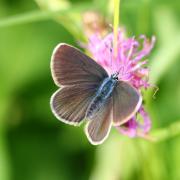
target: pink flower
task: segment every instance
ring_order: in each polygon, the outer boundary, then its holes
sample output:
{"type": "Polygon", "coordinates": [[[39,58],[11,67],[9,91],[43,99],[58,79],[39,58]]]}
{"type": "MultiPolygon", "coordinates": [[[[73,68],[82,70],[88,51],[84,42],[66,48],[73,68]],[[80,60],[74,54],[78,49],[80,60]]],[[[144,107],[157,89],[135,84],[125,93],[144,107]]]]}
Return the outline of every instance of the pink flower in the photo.
{"type": "MultiPolygon", "coordinates": [[[[93,35],[89,38],[88,49],[94,58],[99,64],[105,68],[109,75],[110,75],[118,71],[119,73],[118,79],[125,81],[129,83],[134,87],[141,93],[141,89],[143,88],[147,89],[150,85],[148,81],[149,69],[144,67],[147,63],[148,60],[145,58],[151,51],[154,46],[155,40],[154,36],[149,40],[143,35],[139,36],[139,41],[134,37],[128,38],[125,36],[125,32],[119,29],[118,33],[117,50],[117,57],[114,56],[113,39],[114,38],[113,33],[107,35],[103,38],[98,34],[93,35]]],[[[119,132],[130,137],[134,137],[138,135],[138,131],[141,134],[146,133],[150,130],[151,126],[151,122],[149,117],[147,113],[142,106],[141,106],[137,113],[142,117],[142,123],[135,117],[131,118],[128,122],[121,126],[117,128],[119,132]]]]}
{"type": "Polygon", "coordinates": [[[146,113],[143,107],[140,107],[140,108],[138,112],[139,115],[143,118],[143,122],[138,121],[136,118],[136,117],[131,118],[129,121],[122,126],[120,126],[116,127],[118,131],[122,134],[126,135],[130,137],[141,136],[143,134],[144,134],[148,133],[151,127],[151,122],[150,118],[147,113],[147,111],[146,113]]]}

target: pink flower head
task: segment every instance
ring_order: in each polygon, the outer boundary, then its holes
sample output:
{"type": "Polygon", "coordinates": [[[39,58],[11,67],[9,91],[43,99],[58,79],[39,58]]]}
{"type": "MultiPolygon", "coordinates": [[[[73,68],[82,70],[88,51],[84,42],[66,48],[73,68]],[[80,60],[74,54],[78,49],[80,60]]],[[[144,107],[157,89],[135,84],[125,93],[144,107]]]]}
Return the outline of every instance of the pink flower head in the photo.
{"type": "Polygon", "coordinates": [[[118,131],[122,134],[127,135],[130,137],[134,137],[138,135],[141,136],[143,134],[144,134],[148,133],[151,127],[151,121],[149,115],[145,111],[143,107],[140,107],[139,112],[138,110],[139,115],[143,118],[143,122],[139,122],[136,118],[136,117],[131,118],[131,119],[122,126],[120,126],[116,127],[118,131]]]}
{"type": "MultiPolygon", "coordinates": [[[[138,38],[139,42],[135,37],[127,38],[125,35],[124,31],[119,29],[118,33],[117,44],[117,54],[118,55],[114,56],[113,40],[114,36],[112,32],[103,38],[98,34],[94,34],[89,38],[88,49],[94,58],[99,64],[105,68],[109,75],[110,75],[116,72],[119,72],[118,78],[122,81],[125,81],[129,83],[134,87],[140,92],[141,88],[148,88],[150,85],[148,81],[149,69],[143,66],[147,63],[146,57],[150,52],[153,47],[154,47],[155,39],[154,35],[149,41],[143,34],[138,38]]],[[[128,136],[133,137],[137,136],[137,132],[146,133],[150,130],[151,122],[149,117],[142,106],[141,106],[137,113],[141,115],[143,120],[140,124],[139,120],[135,116],[126,123],[120,127],[116,127],[119,131],[121,133],[128,136]]]]}

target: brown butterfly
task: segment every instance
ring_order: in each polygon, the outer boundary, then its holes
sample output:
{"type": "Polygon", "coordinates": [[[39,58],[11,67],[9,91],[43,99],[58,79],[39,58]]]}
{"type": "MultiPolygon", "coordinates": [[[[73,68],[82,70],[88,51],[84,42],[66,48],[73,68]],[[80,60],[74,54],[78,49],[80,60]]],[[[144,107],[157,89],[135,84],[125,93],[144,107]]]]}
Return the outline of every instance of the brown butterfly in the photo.
{"type": "Polygon", "coordinates": [[[128,83],[118,80],[119,71],[109,76],[103,67],[98,64],[92,59],[79,50],[67,44],[61,43],[54,50],[51,61],[51,68],[52,76],[56,85],[61,88],[52,95],[50,104],[52,111],[59,120],[65,123],[76,126],[81,124],[83,121],[87,121],[85,132],[90,142],[95,145],[103,142],[108,136],[112,125],[118,126],[128,121],[137,111],[142,103],[142,99],[138,91],[128,83]]]}

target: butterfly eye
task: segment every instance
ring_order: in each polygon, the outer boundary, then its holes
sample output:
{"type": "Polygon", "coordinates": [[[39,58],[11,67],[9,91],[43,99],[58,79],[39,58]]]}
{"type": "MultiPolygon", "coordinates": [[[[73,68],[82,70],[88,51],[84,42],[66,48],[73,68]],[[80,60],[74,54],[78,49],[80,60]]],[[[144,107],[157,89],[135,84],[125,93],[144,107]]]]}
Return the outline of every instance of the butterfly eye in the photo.
{"type": "Polygon", "coordinates": [[[114,76],[113,79],[117,81],[118,81],[118,76],[114,76]]]}
{"type": "Polygon", "coordinates": [[[118,78],[119,72],[117,72],[111,75],[111,77],[112,79],[117,80],[118,80],[118,78]]]}

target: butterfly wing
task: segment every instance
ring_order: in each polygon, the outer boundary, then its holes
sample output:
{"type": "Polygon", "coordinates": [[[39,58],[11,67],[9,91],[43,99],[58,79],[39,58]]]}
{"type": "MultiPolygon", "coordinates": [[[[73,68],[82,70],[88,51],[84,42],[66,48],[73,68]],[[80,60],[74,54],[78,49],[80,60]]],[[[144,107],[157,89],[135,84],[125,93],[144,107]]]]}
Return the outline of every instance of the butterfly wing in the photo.
{"type": "Polygon", "coordinates": [[[102,67],[89,57],[87,56],[79,50],[69,45],[62,43],[55,48],[51,60],[51,70],[53,78],[57,86],[64,85],[62,86],[71,85],[75,85],[84,83],[85,84],[96,84],[103,80],[104,78],[108,76],[107,73],[102,67]]]}
{"type": "Polygon", "coordinates": [[[98,112],[93,114],[94,115],[90,118],[88,118],[88,122],[85,128],[85,132],[87,136],[89,141],[93,144],[95,145],[103,143],[106,138],[108,137],[111,127],[113,114],[112,113],[112,98],[110,98],[106,103],[102,105],[102,106],[98,112]]]}
{"type": "Polygon", "coordinates": [[[142,98],[137,90],[127,83],[122,81],[118,81],[117,85],[114,90],[113,93],[113,124],[116,126],[118,126],[124,123],[134,116],[137,111],[139,108],[142,102],[142,98]]]}
{"type": "Polygon", "coordinates": [[[51,98],[51,108],[56,117],[60,120],[68,124],[75,125],[79,125],[80,122],[84,119],[86,112],[87,109],[90,103],[95,92],[94,88],[92,88],[88,86],[79,85],[77,86],[64,87],[56,91],[51,98]]]}
{"type": "Polygon", "coordinates": [[[51,108],[56,117],[60,120],[66,123],[74,125],[79,125],[82,120],[84,119],[87,108],[89,105],[95,92],[98,87],[100,82],[106,77],[108,76],[105,70],[93,60],[77,49],[73,47],[66,44],[59,44],[55,49],[52,56],[51,63],[51,69],[53,78],[55,82],[58,86],[64,86],[56,92],[55,92],[51,98],[51,108]]]}

